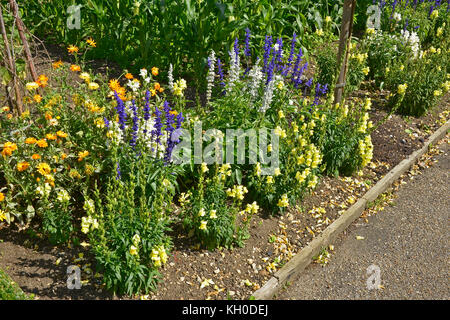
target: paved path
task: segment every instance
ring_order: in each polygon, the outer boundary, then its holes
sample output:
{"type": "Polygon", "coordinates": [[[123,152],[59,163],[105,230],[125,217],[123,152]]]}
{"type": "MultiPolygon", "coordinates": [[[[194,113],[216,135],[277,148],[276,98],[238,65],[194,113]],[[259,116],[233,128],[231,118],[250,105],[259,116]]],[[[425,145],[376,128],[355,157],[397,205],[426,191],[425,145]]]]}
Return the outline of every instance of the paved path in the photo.
{"type": "Polygon", "coordinates": [[[449,144],[444,142],[440,148],[446,152],[437,156],[438,163],[424,170],[422,175],[415,176],[413,180],[406,179],[407,183],[401,187],[395,200],[395,206],[387,207],[382,211],[368,218],[368,224],[358,220],[347,229],[346,234],[340,235],[335,244],[335,249],[328,264],[324,267],[314,263],[308,266],[295,282],[279,293],[278,299],[431,299],[450,299],[449,264],[449,239],[450,187],[449,183],[450,165],[449,144]],[[375,273],[367,274],[367,268],[372,265],[379,266],[382,289],[368,289],[367,280],[371,275],[375,278],[375,273]],[[365,240],[357,240],[355,236],[362,236],[365,240]]]}

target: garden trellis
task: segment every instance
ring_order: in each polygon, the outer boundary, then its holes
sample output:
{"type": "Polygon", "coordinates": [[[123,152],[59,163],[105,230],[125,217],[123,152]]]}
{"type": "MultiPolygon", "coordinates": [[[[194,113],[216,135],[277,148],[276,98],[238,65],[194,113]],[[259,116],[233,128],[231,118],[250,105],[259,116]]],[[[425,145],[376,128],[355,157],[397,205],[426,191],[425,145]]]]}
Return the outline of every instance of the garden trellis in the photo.
{"type": "MultiPolygon", "coordinates": [[[[12,86],[14,88],[15,96],[15,103],[19,116],[23,111],[23,105],[22,96],[20,92],[20,86],[15,61],[14,42],[13,44],[14,37],[11,37],[11,42],[9,42],[4,19],[2,6],[0,4],[0,29],[5,47],[5,54],[7,58],[7,64],[6,69],[11,78],[12,86]]],[[[17,27],[18,32],[23,48],[25,55],[25,57],[29,70],[34,81],[38,81],[38,78],[28,42],[25,33],[25,27],[23,22],[20,17],[19,13],[18,6],[15,0],[9,0],[9,10],[13,17],[13,21],[11,29],[14,30],[14,27],[17,27]]],[[[8,99],[12,107],[13,104],[13,100],[11,96],[9,83],[6,87],[8,99]]]]}

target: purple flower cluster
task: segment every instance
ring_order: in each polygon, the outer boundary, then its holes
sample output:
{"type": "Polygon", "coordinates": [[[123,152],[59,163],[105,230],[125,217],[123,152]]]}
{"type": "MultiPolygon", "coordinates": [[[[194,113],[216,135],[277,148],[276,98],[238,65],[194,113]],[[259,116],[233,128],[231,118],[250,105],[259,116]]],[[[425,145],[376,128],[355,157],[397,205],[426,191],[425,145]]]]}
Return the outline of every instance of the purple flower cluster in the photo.
{"type": "Polygon", "coordinates": [[[246,28],[245,47],[244,51],[244,55],[247,57],[249,57],[251,56],[251,52],[249,47],[250,37],[250,32],[249,28],[246,28]]]}
{"type": "Polygon", "coordinates": [[[321,97],[326,95],[328,91],[328,84],[323,85],[323,87],[321,84],[317,83],[315,90],[315,98],[313,102],[313,106],[315,106],[319,105],[320,99],[321,97]]]}
{"type": "Polygon", "coordinates": [[[121,100],[117,93],[118,92],[114,92],[115,100],[116,98],[117,105],[115,108],[118,114],[119,118],[119,126],[122,131],[125,131],[125,125],[127,117],[127,115],[124,102],[121,100]]]}

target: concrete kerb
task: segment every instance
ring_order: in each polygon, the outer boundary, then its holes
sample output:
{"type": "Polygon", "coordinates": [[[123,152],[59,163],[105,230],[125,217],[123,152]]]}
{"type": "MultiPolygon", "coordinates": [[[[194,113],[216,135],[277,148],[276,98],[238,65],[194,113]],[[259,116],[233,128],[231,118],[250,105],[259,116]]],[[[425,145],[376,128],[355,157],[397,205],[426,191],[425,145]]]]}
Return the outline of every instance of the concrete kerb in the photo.
{"type": "Polygon", "coordinates": [[[322,248],[326,247],[332,243],[340,233],[344,231],[348,226],[360,216],[370,202],[374,201],[378,196],[384,192],[424,154],[428,151],[430,145],[435,143],[445,136],[450,128],[450,119],[428,138],[421,149],[414,152],[396,166],[380,180],[361,198],[351,207],[345,211],[342,215],[324,230],[318,237],[313,239],[310,243],[297,254],[267,281],[265,285],[253,293],[252,297],[256,300],[266,300],[271,299],[286,282],[294,280],[311,262],[313,257],[317,255],[322,248]]]}

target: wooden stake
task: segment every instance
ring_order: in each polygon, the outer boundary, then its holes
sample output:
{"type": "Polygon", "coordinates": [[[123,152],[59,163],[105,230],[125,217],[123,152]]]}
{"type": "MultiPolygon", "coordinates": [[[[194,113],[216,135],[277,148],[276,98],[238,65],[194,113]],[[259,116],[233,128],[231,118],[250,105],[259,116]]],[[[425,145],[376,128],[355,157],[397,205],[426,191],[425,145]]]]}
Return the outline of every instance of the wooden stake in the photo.
{"type": "Polygon", "coordinates": [[[334,103],[340,103],[342,99],[343,93],[345,87],[347,70],[348,65],[349,47],[351,40],[353,24],[353,19],[356,6],[356,0],[344,0],[343,15],[341,27],[339,47],[338,56],[337,55],[338,66],[340,66],[340,72],[336,83],[334,95],[335,95],[334,103]]]}
{"type": "Polygon", "coordinates": [[[5,49],[7,57],[10,70],[12,74],[13,80],[13,84],[15,92],[16,99],[16,103],[18,114],[21,115],[23,111],[22,98],[22,97],[18,83],[15,65],[10,49],[7,36],[2,12],[2,8],[0,4],[0,28],[5,45],[5,49]]]}
{"type": "Polygon", "coordinates": [[[18,32],[22,42],[24,49],[28,66],[33,79],[35,82],[39,79],[38,78],[34,64],[31,54],[27,39],[24,33],[24,27],[23,22],[20,18],[18,11],[18,6],[15,0],[10,0],[9,2],[14,17],[17,23],[18,32]]]}

